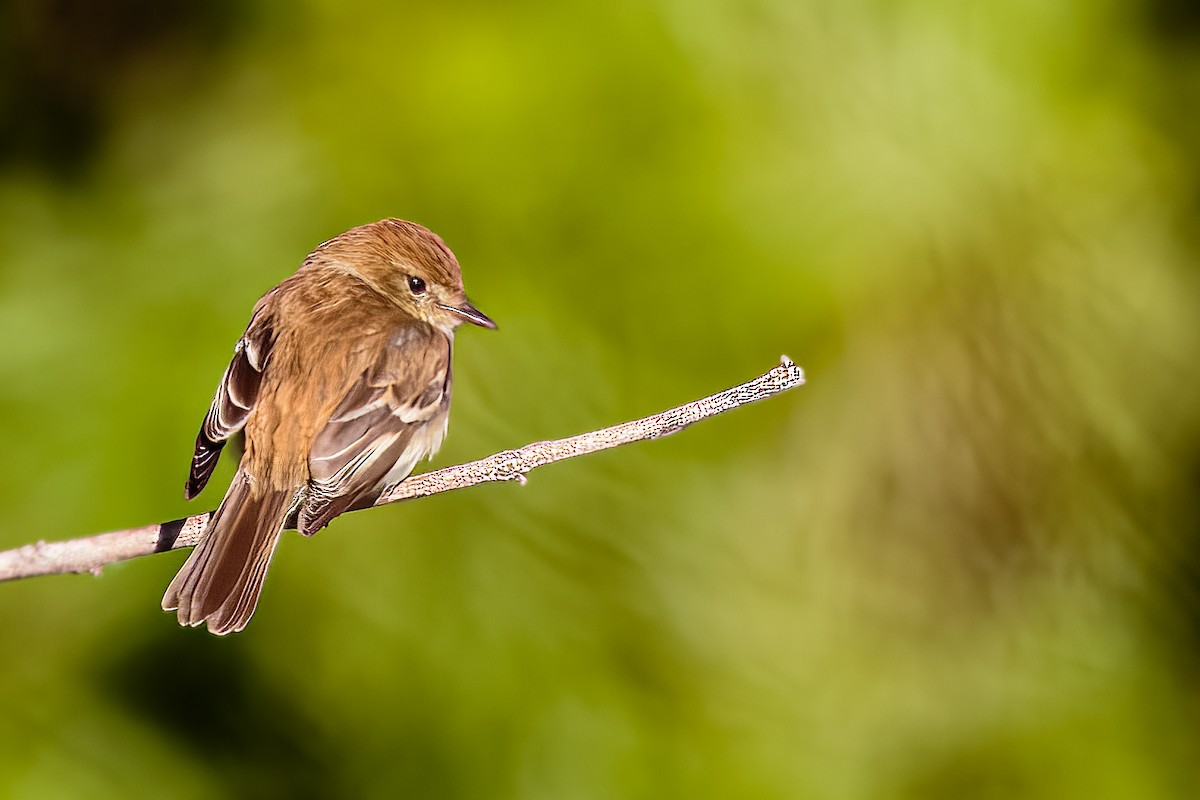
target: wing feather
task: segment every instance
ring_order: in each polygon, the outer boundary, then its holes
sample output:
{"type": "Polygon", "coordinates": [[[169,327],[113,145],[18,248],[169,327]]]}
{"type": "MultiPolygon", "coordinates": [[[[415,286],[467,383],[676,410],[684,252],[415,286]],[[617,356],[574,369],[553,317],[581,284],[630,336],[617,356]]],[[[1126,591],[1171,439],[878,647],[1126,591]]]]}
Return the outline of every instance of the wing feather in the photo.
{"type": "Polygon", "coordinates": [[[214,398],[197,437],[185,493],[188,499],[195,497],[206,485],[214,470],[222,450],[229,439],[241,431],[255,405],[274,342],[274,333],[269,316],[261,312],[261,303],[246,331],[235,347],[234,356],[223,375],[214,398]]]}
{"type": "Polygon", "coordinates": [[[357,502],[408,474],[420,459],[436,451],[444,436],[449,404],[451,382],[449,337],[425,324],[411,324],[386,342],[372,365],[355,382],[314,439],[309,460],[310,478],[307,496],[297,525],[302,534],[311,535],[357,502]]]}

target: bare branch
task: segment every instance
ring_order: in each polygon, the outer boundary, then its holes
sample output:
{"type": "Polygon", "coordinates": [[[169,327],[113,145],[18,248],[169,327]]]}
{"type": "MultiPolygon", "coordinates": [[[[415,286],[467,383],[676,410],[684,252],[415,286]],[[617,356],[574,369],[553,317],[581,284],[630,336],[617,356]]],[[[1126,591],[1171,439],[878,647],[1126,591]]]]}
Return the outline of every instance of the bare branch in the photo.
{"type": "MultiPolygon", "coordinates": [[[[404,481],[384,489],[374,506],[436,494],[488,482],[514,480],[524,484],[526,472],[547,464],[627,444],[669,435],[701,420],[796,387],[804,383],[804,371],[784,355],[779,365],[750,381],[718,393],[651,416],[564,439],[534,443],[474,461],[408,477],[404,481]]],[[[0,552],[0,581],[68,572],[98,572],[105,565],[153,553],[193,546],[200,540],[212,511],[179,520],[59,542],[42,542],[0,552]]]]}

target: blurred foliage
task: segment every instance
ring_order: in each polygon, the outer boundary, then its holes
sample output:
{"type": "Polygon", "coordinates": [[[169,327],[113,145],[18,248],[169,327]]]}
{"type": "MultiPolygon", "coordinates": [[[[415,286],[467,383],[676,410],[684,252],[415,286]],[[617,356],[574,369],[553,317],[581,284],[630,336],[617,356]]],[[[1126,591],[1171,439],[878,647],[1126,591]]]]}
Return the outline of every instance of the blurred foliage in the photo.
{"type": "Polygon", "coordinates": [[[331,234],[388,215],[416,219],[442,234],[461,258],[470,295],[502,328],[458,337],[455,412],[439,465],[639,416],[754,376],[785,351],[809,371],[808,387],[663,441],[546,468],[525,487],[489,486],[350,516],[313,540],[286,538],[252,627],[228,641],[177,628],[157,603],[182,554],[140,559],[91,576],[44,578],[0,586],[0,797],[254,796],[475,797],[1176,798],[1200,792],[1200,399],[1194,373],[1200,354],[1200,13],[1183,0],[963,3],[950,0],[664,0],[606,3],[152,3],[135,0],[9,0],[0,7],[0,399],[6,453],[0,485],[3,547],[171,519],[218,502],[219,488],[188,506],[181,492],[195,430],[254,300],[331,234]]]}

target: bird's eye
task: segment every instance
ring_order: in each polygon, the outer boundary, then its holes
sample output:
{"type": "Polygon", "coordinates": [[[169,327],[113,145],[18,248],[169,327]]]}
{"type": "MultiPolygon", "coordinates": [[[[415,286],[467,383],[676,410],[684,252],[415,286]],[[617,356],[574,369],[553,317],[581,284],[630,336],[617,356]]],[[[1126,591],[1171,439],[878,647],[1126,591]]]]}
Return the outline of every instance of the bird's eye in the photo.
{"type": "Polygon", "coordinates": [[[415,295],[421,295],[425,293],[426,289],[426,284],[421,278],[414,276],[408,276],[407,279],[408,286],[411,292],[415,295]]]}

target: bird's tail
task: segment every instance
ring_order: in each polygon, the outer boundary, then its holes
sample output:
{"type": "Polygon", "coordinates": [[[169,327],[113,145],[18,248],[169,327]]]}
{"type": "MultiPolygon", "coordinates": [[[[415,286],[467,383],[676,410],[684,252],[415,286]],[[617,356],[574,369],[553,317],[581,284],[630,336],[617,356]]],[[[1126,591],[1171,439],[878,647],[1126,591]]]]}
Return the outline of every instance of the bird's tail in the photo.
{"type": "Polygon", "coordinates": [[[285,490],[266,490],[256,495],[245,472],[239,469],[220,505],[209,523],[203,539],[195,548],[168,588],[162,600],[163,610],[177,610],[180,625],[196,626],[206,622],[210,632],[220,635],[242,630],[253,615],[270,561],[278,544],[293,495],[285,490]]]}

